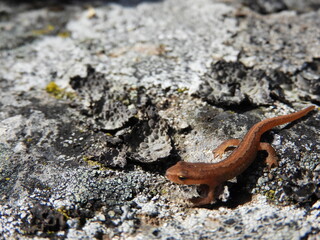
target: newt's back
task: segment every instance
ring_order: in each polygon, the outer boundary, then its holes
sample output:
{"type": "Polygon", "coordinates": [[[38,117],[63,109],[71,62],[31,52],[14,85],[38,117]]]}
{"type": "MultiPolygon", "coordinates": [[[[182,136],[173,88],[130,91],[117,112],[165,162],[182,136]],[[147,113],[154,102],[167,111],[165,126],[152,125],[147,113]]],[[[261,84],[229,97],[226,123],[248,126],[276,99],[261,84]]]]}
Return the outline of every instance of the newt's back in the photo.
{"type": "Polygon", "coordinates": [[[276,126],[284,124],[290,122],[294,121],[304,116],[315,108],[315,106],[310,106],[302,110],[291,114],[290,114],[267,119],[257,123],[250,129],[238,146],[229,156],[228,158],[216,164],[219,165],[221,170],[221,178],[225,179],[225,181],[234,177],[240,174],[253,162],[256,157],[259,148],[261,136],[262,134],[276,126]]]}

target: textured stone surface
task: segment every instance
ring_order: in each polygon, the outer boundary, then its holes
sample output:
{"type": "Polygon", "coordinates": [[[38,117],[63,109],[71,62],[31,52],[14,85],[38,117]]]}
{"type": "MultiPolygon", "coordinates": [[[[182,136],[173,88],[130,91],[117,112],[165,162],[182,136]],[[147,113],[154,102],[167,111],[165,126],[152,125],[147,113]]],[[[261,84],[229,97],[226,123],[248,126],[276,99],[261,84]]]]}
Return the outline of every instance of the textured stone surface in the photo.
{"type": "MultiPolygon", "coordinates": [[[[203,84],[200,84],[200,89],[196,94],[213,104],[218,105],[238,105],[247,102],[258,105],[265,104],[269,104],[272,102],[271,95],[272,85],[271,77],[267,75],[264,71],[247,69],[240,63],[218,62],[212,66],[212,70],[205,76],[203,84]]],[[[280,84],[279,80],[274,82],[280,84]]]]}
{"type": "Polygon", "coordinates": [[[257,160],[240,176],[227,182],[216,203],[205,208],[192,208],[186,199],[198,195],[197,186],[177,186],[164,178],[165,170],[179,160],[194,162],[216,162],[222,159],[213,159],[212,150],[227,138],[241,138],[252,125],[262,119],[290,113],[311,104],[320,104],[319,4],[313,0],[254,1],[165,0],[161,1],[72,1],[64,3],[58,1],[0,2],[0,238],[43,239],[230,239],[258,238],[287,239],[316,239],[319,234],[320,162],[319,113],[315,111],[302,119],[264,134],[262,140],[273,144],[280,159],[279,167],[268,171],[264,163],[265,153],[258,154],[257,160]]]}

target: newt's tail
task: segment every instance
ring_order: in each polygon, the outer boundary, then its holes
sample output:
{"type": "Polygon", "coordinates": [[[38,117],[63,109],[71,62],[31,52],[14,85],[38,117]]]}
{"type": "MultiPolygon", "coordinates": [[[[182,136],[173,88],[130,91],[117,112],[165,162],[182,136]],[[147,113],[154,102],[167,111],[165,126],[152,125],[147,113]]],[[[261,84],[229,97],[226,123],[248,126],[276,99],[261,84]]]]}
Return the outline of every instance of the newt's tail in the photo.
{"type": "Polygon", "coordinates": [[[258,128],[261,127],[260,130],[262,133],[276,126],[277,126],[290,122],[294,121],[304,116],[314,109],[315,108],[314,104],[313,106],[310,106],[300,111],[290,114],[276,117],[272,118],[266,119],[256,124],[259,126],[255,126],[258,128]]]}

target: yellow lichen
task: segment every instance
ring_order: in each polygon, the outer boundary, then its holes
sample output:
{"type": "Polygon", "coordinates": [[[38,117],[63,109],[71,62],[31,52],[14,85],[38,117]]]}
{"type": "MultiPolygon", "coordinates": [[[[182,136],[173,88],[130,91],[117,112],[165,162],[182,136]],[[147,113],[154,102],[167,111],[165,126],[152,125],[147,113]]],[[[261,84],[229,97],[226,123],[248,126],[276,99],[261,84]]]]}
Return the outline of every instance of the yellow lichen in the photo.
{"type": "Polygon", "coordinates": [[[274,190],[270,190],[266,192],[266,195],[268,199],[273,200],[275,199],[275,191],[274,190]]]}
{"type": "Polygon", "coordinates": [[[177,91],[179,93],[183,93],[189,90],[189,89],[185,87],[183,88],[178,88],[177,91]]]}
{"type": "Polygon", "coordinates": [[[59,32],[58,35],[58,36],[62,38],[66,38],[70,37],[71,33],[67,31],[61,31],[63,32],[59,32]]]}
{"type": "Polygon", "coordinates": [[[56,97],[60,96],[62,93],[62,89],[54,82],[49,82],[45,89],[47,93],[48,93],[56,97]]]}
{"type": "Polygon", "coordinates": [[[61,207],[57,209],[57,213],[58,212],[63,215],[66,219],[70,219],[68,211],[64,208],[66,207],[61,207]]]}
{"type": "Polygon", "coordinates": [[[165,189],[162,189],[161,192],[162,195],[164,195],[168,193],[169,192],[165,189]]]}
{"type": "Polygon", "coordinates": [[[69,99],[74,99],[76,95],[74,92],[69,92],[65,90],[67,89],[61,88],[54,82],[52,81],[48,83],[45,89],[47,93],[48,93],[54,97],[58,99],[66,98],[69,99]]]}
{"type": "Polygon", "coordinates": [[[107,168],[102,164],[96,161],[90,159],[93,157],[89,156],[83,156],[83,161],[85,161],[88,165],[93,167],[98,166],[100,171],[104,171],[109,169],[107,168]]]}
{"type": "Polygon", "coordinates": [[[49,24],[47,26],[41,29],[34,30],[31,32],[35,35],[45,35],[50,33],[54,31],[55,29],[55,27],[53,25],[49,24]]]}

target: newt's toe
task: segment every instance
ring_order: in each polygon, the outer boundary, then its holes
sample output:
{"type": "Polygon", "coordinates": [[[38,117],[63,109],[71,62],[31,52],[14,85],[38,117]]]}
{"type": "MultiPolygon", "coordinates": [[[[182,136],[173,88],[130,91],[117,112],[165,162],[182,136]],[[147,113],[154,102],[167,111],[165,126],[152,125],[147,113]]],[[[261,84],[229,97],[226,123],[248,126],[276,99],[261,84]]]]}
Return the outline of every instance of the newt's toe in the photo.
{"type": "Polygon", "coordinates": [[[278,165],[278,158],[276,157],[272,157],[274,158],[267,158],[266,161],[269,171],[272,167],[278,167],[279,163],[278,165]]]}

